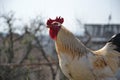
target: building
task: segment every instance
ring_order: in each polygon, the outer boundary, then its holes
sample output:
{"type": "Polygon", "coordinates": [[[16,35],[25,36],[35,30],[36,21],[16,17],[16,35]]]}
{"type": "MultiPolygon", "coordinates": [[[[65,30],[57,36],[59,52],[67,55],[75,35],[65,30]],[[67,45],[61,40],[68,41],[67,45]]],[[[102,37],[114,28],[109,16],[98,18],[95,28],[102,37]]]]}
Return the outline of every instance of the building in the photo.
{"type": "Polygon", "coordinates": [[[93,49],[97,49],[103,46],[104,44],[105,46],[105,44],[110,38],[112,36],[115,34],[120,33],[120,24],[86,24],[84,25],[85,29],[85,33],[89,34],[91,38],[90,43],[91,41],[91,45],[89,47],[92,45],[96,45],[98,46],[93,48],[93,49]]]}

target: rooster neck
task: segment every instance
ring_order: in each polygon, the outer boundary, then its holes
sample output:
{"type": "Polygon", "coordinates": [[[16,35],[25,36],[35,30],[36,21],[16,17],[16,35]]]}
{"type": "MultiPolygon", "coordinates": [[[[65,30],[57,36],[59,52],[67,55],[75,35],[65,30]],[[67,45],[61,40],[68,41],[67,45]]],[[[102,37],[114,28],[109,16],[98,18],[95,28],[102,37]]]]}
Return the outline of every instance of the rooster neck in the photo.
{"type": "Polygon", "coordinates": [[[76,38],[72,33],[63,27],[62,26],[59,32],[58,31],[57,39],[55,41],[56,48],[58,55],[61,53],[67,54],[73,57],[74,58],[76,56],[80,57],[81,56],[87,54],[88,50],[81,42],[81,41],[76,38]]]}

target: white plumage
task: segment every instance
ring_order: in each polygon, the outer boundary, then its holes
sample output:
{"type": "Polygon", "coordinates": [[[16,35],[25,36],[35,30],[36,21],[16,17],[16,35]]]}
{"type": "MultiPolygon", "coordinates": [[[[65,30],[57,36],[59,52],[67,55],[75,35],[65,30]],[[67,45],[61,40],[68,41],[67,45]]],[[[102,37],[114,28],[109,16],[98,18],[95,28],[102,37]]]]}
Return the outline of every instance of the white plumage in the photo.
{"type": "Polygon", "coordinates": [[[47,22],[47,27],[50,28],[50,35],[53,40],[55,40],[56,52],[57,50],[59,60],[59,64],[61,68],[62,71],[68,79],[73,80],[117,80],[116,76],[119,69],[120,63],[120,58],[119,60],[120,52],[120,34],[118,34],[113,37],[108,41],[104,47],[96,51],[93,51],[89,49],[78,39],[69,31],[63,26],[62,25],[64,19],[60,17],[58,19],[58,16],[55,20],[49,19],[47,22]]]}

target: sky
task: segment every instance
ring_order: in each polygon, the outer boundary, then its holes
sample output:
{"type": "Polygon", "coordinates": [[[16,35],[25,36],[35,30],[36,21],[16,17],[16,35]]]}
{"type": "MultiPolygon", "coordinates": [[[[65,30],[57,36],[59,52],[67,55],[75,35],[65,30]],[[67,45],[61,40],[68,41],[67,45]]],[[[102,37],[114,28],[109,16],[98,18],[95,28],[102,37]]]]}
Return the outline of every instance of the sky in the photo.
{"type": "Polygon", "coordinates": [[[23,20],[27,22],[27,20],[28,20],[35,17],[35,16],[40,15],[45,18],[45,22],[49,17],[51,18],[55,18],[56,16],[60,16],[64,17],[65,21],[63,24],[66,27],[73,32],[76,33],[80,32],[80,35],[84,30],[82,26],[83,25],[78,25],[76,19],[78,19],[82,22],[81,23],[87,24],[85,23],[108,23],[108,16],[110,15],[112,16],[111,23],[119,23],[120,25],[120,0],[0,0],[0,14],[10,12],[8,11],[12,11],[15,12],[15,16],[18,17],[22,18],[23,20]]]}

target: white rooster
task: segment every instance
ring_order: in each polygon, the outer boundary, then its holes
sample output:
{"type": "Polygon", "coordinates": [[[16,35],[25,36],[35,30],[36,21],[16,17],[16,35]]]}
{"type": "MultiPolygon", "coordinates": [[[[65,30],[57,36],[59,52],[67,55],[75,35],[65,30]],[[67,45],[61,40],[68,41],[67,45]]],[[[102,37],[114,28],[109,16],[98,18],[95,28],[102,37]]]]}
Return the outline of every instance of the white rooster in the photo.
{"type": "Polygon", "coordinates": [[[47,22],[47,27],[49,28],[49,32],[50,36],[55,42],[56,49],[59,61],[59,65],[60,65],[62,71],[68,79],[73,80],[117,80],[117,78],[115,76],[118,70],[119,66],[120,46],[120,34],[118,34],[114,36],[108,41],[104,47],[99,50],[95,51],[93,51],[89,49],[78,39],[68,30],[61,24],[64,22],[64,19],[60,17],[55,18],[57,19],[49,19],[47,22]]]}

